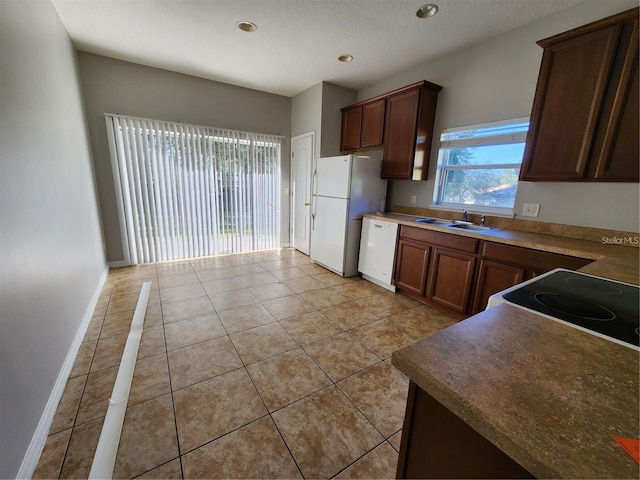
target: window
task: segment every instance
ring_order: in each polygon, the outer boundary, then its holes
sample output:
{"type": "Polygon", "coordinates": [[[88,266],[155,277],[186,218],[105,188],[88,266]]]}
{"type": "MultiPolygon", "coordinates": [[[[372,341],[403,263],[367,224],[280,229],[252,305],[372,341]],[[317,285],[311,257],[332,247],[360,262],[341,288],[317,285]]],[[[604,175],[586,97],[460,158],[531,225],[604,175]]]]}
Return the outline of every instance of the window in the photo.
{"type": "Polygon", "coordinates": [[[529,124],[528,118],[519,118],[511,120],[443,130],[438,165],[437,186],[434,197],[434,203],[444,207],[457,208],[477,207],[474,210],[498,213],[512,213],[516,194],[519,171],[523,156],[526,137],[529,124]]]}
{"type": "Polygon", "coordinates": [[[128,264],[146,263],[202,256],[278,248],[280,244],[280,189],[281,137],[111,115],[106,116],[125,258],[128,264]]]}

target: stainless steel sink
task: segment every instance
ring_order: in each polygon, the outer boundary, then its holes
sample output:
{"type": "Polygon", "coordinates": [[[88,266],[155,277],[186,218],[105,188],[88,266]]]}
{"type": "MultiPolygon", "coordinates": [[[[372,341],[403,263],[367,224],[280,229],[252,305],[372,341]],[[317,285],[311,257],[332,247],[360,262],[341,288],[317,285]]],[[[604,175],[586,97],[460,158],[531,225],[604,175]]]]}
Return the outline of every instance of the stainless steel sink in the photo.
{"type": "Polygon", "coordinates": [[[466,229],[464,230],[484,231],[491,230],[494,228],[487,226],[474,224],[470,222],[459,221],[449,220],[427,217],[414,219],[416,222],[430,224],[449,228],[466,229]]]}
{"type": "Polygon", "coordinates": [[[449,226],[453,225],[452,221],[443,219],[424,217],[426,218],[421,218],[415,219],[416,222],[421,223],[425,223],[438,225],[445,226],[449,226]]]}
{"type": "Polygon", "coordinates": [[[478,225],[470,223],[466,223],[460,222],[461,223],[456,223],[448,225],[449,227],[463,229],[479,231],[483,231],[490,230],[493,228],[491,227],[482,225],[478,225]]]}

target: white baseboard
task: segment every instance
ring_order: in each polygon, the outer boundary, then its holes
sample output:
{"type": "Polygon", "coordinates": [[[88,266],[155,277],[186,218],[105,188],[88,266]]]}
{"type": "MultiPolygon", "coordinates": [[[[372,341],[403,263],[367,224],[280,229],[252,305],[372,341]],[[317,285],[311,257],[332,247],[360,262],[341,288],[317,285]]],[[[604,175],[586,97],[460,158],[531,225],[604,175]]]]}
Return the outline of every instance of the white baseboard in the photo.
{"type": "Polygon", "coordinates": [[[282,243],[280,248],[287,248],[291,247],[291,244],[289,243],[282,243]]]}
{"type": "Polygon", "coordinates": [[[77,330],[71,346],[60,371],[30,443],[22,462],[16,478],[23,479],[28,479],[32,477],[43,449],[53,420],[80,347],[89,325],[109,271],[107,266],[102,274],[92,297],[85,311],[84,316],[77,330]]]}
{"type": "Polygon", "coordinates": [[[130,266],[131,265],[127,262],[123,260],[121,261],[120,261],[109,262],[108,265],[110,268],[118,268],[130,266]]]}

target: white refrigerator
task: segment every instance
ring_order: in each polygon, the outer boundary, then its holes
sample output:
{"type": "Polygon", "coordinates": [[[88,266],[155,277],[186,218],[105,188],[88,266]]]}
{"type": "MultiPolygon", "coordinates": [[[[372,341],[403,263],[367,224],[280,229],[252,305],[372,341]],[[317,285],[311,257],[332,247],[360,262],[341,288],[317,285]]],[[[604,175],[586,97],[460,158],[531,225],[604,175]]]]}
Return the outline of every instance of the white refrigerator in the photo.
{"type": "Polygon", "coordinates": [[[312,187],[312,227],[310,249],[310,256],[313,261],[345,277],[358,275],[358,257],[363,214],[383,210],[386,200],[387,180],[380,179],[382,160],[371,156],[343,155],[316,159],[312,187]]]}

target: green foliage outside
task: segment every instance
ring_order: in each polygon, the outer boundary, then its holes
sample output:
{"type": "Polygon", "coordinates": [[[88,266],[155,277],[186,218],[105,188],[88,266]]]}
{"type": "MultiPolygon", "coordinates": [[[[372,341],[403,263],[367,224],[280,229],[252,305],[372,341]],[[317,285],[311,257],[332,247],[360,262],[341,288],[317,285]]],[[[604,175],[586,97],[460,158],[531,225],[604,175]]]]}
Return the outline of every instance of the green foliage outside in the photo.
{"type": "MultiPolygon", "coordinates": [[[[442,201],[450,203],[469,204],[502,207],[512,207],[515,196],[515,188],[518,177],[518,169],[495,168],[493,169],[474,169],[452,170],[447,171],[442,201]]],[[[472,148],[454,148],[449,151],[448,165],[471,165],[474,157],[474,152],[472,148]]]]}
{"type": "MultiPolygon", "coordinates": [[[[265,205],[265,198],[256,198],[257,192],[253,186],[277,181],[279,146],[260,144],[251,138],[219,139],[215,138],[208,141],[198,138],[193,142],[194,136],[190,134],[176,135],[158,135],[154,132],[146,134],[145,143],[153,157],[154,151],[158,157],[162,156],[172,162],[174,179],[164,179],[173,195],[180,195],[179,178],[195,177],[193,173],[198,172],[211,179],[205,194],[213,210],[217,211],[218,225],[206,225],[212,235],[224,236],[233,235],[255,235],[264,236],[265,232],[255,232],[256,205],[265,205]]],[[[173,221],[178,232],[183,230],[184,202],[178,202],[179,206],[173,221]]],[[[157,179],[150,182],[154,184],[157,179]]]]}

